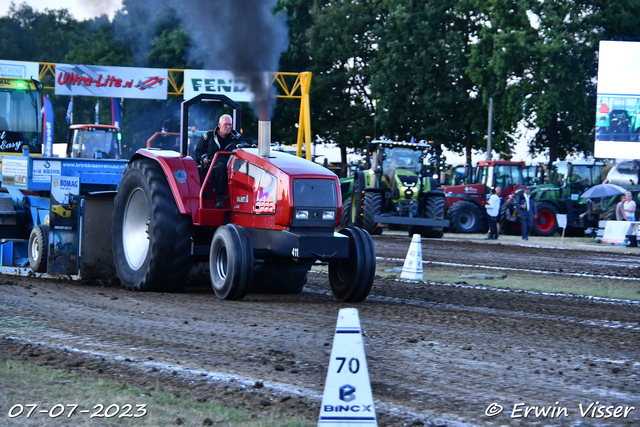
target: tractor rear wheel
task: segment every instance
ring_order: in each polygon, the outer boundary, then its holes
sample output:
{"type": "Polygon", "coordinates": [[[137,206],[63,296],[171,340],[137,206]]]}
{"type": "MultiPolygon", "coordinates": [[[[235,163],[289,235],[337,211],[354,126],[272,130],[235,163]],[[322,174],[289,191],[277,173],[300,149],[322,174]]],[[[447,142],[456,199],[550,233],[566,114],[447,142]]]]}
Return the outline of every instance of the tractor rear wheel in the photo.
{"type": "Polygon", "coordinates": [[[616,216],[616,209],[617,205],[615,202],[613,205],[608,208],[604,214],[603,219],[606,221],[614,221],[617,219],[616,216]]]}
{"type": "Polygon", "coordinates": [[[253,277],[253,250],[250,238],[244,228],[233,224],[228,224],[218,228],[214,234],[211,245],[209,267],[211,281],[214,292],[220,299],[235,300],[244,298],[249,291],[253,277]]]}
{"type": "Polygon", "coordinates": [[[34,227],[31,231],[28,246],[28,257],[30,266],[33,271],[37,273],[45,273],[47,269],[48,238],[49,234],[49,226],[41,224],[34,227]]]}
{"type": "Polygon", "coordinates": [[[347,227],[351,225],[351,221],[352,205],[353,201],[351,196],[350,196],[344,200],[342,206],[340,225],[342,227],[347,227]]]}
{"type": "Polygon", "coordinates": [[[116,270],[122,284],[127,290],[144,291],[162,291],[175,292],[183,289],[187,281],[192,264],[191,255],[191,218],[180,213],[164,172],[156,161],[149,159],[137,159],[129,164],[123,175],[115,198],[112,219],[112,249],[116,270]]]}
{"type": "Polygon", "coordinates": [[[383,195],[380,193],[374,193],[366,192],[364,200],[363,229],[372,235],[381,235],[383,230],[374,219],[374,215],[380,215],[383,201],[383,195]]]}
{"type": "MultiPolygon", "coordinates": [[[[421,213],[423,218],[427,218],[436,220],[440,220],[444,219],[445,199],[444,197],[438,197],[432,196],[426,198],[421,213]]],[[[431,238],[442,238],[444,233],[444,227],[426,226],[409,226],[408,228],[410,237],[414,234],[421,234],[422,237],[431,238]]]]}
{"type": "Polygon", "coordinates": [[[557,231],[558,227],[557,218],[556,220],[557,210],[553,204],[542,202],[537,204],[538,215],[535,219],[534,228],[536,235],[541,236],[552,236],[557,231]]]}
{"type": "Polygon", "coordinates": [[[331,289],[335,297],[345,302],[359,302],[364,300],[368,295],[372,287],[375,274],[376,260],[373,242],[369,234],[365,231],[356,227],[349,227],[338,232],[349,237],[349,257],[346,259],[329,260],[329,277],[331,289]]]}
{"type": "Polygon", "coordinates": [[[483,217],[482,213],[477,205],[471,202],[462,200],[457,202],[452,205],[448,212],[448,217],[450,221],[450,231],[461,233],[476,233],[480,231],[483,223],[483,217]]]}
{"type": "Polygon", "coordinates": [[[364,193],[365,183],[364,173],[358,172],[354,179],[354,190],[352,196],[352,206],[351,217],[352,219],[351,224],[357,227],[363,227],[363,220],[365,197],[364,193]]]}
{"type": "Polygon", "coordinates": [[[517,208],[512,200],[507,202],[500,207],[499,221],[500,227],[499,234],[506,235],[520,235],[522,228],[517,216],[517,208]]]}

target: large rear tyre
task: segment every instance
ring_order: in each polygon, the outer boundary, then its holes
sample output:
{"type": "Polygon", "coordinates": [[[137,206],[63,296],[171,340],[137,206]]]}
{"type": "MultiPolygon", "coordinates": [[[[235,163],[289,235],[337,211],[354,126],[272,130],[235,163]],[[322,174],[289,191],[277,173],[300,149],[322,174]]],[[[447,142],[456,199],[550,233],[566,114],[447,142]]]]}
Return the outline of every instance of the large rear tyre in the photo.
{"type": "MultiPolygon", "coordinates": [[[[444,220],[445,198],[443,197],[438,197],[432,196],[426,198],[424,204],[422,211],[422,217],[437,220],[444,220]]],[[[409,236],[418,233],[423,237],[430,238],[442,238],[444,233],[444,227],[427,226],[413,227],[409,226],[409,236]]]]}
{"type": "Polygon", "coordinates": [[[383,197],[382,193],[368,193],[365,194],[364,203],[363,226],[362,228],[372,235],[381,235],[383,230],[374,219],[374,215],[379,215],[382,209],[383,197]]]}
{"type": "Polygon", "coordinates": [[[352,196],[351,224],[357,227],[363,227],[363,221],[365,198],[364,187],[365,189],[365,178],[363,172],[358,172],[354,179],[354,190],[352,196]]]}
{"type": "Polygon", "coordinates": [[[557,210],[554,205],[546,202],[537,203],[537,208],[538,214],[534,222],[534,232],[539,236],[552,236],[558,229],[558,225],[556,217],[557,213],[557,210]]]}
{"type": "Polygon", "coordinates": [[[129,164],[123,175],[115,198],[112,219],[112,248],[117,274],[123,286],[128,290],[143,291],[161,291],[176,292],[183,289],[187,281],[192,263],[191,254],[191,217],[180,214],[165,175],[156,161],[149,159],[137,159],[129,164]]]}
{"type": "Polygon", "coordinates": [[[616,216],[616,209],[617,205],[614,201],[614,204],[608,208],[604,214],[603,220],[607,221],[614,221],[617,219],[616,216]]]}
{"type": "Polygon", "coordinates": [[[342,206],[340,226],[343,227],[349,227],[351,224],[351,217],[352,207],[353,201],[351,196],[344,200],[342,206]]]}
{"type": "Polygon", "coordinates": [[[517,208],[512,200],[502,205],[500,209],[499,221],[500,225],[499,233],[503,235],[521,235],[522,231],[522,227],[520,221],[519,223],[517,213],[517,208]]]}
{"type": "Polygon", "coordinates": [[[462,200],[452,205],[448,212],[448,217],[450,221],[450,231],[461,233],[476,233],[480,231],[483,223],[483,215],[478,206],[471,202],[462,200]]]}
{"type": "Polygon", "coordinates": [[[250,289],[253,276],[253,248],[247,232],[241,227],[234,224],[228,224],[218,228],[213,237],[210,252],[210,262],[209,266],[211,283],[215,293],[220,299],[235,300],[244,298],[250,289]]]}
{"type": "Polygon", "coordinates": [[[47,270],[47,265],[48,241],[49,229],[48,225],[41,224],[34,227],[31,231],[28,246],[28,257],[30,266],[33,271],[37,273],[45,273],[47,270]]]}
{"type": "Polygon", "coordinates": [[[338,232],[349,237],[349,257],[346,259],[329,260],[329,277],[331,289],[335,297],[345,302],[359,302],[364,300],[368,295],[371,290],[375,274],[376,260],[373,242],[369,234],[364,230],[354,227],[349,227],[338,232]]]}

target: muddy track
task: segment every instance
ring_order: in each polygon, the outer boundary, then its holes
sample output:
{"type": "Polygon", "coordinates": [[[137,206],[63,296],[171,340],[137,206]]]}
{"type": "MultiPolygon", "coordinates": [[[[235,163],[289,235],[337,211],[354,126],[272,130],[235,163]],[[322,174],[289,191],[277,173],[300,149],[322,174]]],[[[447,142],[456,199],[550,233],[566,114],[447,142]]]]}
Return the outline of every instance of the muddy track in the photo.
{"type": "MultiPolygon", "coordinates": [[[[640,255],[632,253],[621,253],[601,251],[590,251],[525,245],[503,244],[497,242],[489,244],[476,240],[465,240],[462,235],[440,239],[422,239],[424,261],[447,263],[458,263],[472,265],[514,268],[552,272],[600,275],[611,275],[625,277],[640,278],[640,255]]],[[[383,235],[374,237],[377,257],[406,257],[408,241],[406,236],[383,235]]]]}
{"type": "MultiPolygon", "coordinates": [[[[512,413],[515,403],[541,407],[566,407],[568,416],[556,418],[528,415],[526,425],[600,426],[639,425],[640,415],[640,304],[621,301],[602,302],[589,299],[470,288],[441,284],[398,281],[376,277],[370,297],[358,307],[379,425],[522,425],[521,412],[512,413]],[[579,412],[595,400],[607,405],[639,408],[628,412],[627,417],[594,418],[579,412]],[[505,407],[503,413],[490,418],[484,413],[493,402],[505,407]]],[[[336,301],[330,293],[327,274],[311,273],[305,290],[299,295],[250,295],[240,302],[219,301],[208,286],[191,286],[182,294],[128,292],[117,286],[0,276],[0,354],[12,357],[155,388],[157,377],[173,393],[223,401],[254,410],[303,415],[317,420],[338,310],[350,306],[336,301]],[[265,388],[254,388],[255,381],[263,381],[265,388]],[[194,385],[190,372],[200,376],[194,385]]],[[[510,267],[515,265],[551,271],[570,268],[600,274],[635,272],[637,256],[586,252],[519,247],[471,242],[424,239],[423,246],[424,260],[510,267]]],[[[408,237],[380,236],[374,238],[378,257],[405,258],[408,237]]]]}

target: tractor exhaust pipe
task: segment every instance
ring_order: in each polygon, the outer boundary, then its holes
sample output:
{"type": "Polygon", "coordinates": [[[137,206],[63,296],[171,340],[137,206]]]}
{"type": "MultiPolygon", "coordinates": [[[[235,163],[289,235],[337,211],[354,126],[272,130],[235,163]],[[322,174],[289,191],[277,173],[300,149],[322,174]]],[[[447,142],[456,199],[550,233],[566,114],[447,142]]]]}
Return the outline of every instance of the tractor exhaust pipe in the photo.
{"type": "Polygon", "coordinates": [[[258,145],[259,155],[263,157],[269,157],[270,153],[271,137],[271,121],[259,120],[258,123],[258,145]]]}

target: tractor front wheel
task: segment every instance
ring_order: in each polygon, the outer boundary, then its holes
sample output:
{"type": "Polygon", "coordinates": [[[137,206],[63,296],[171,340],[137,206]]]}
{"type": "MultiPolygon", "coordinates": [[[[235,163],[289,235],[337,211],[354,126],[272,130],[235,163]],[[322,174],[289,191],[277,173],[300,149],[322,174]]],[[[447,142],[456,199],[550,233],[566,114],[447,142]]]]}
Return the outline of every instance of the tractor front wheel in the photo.
{"type": "Polygon", "coordinates": [[[367,192],[364,198],[363,228],[371,235],[378,235],[382,234],[382,227],[374,220],[374,216],[379,215],[382,209],[383,197],[382,193],[373,193],[367,192]]]}
{"type": "Polygon", "coordinates": [[[471,202],[462,200],[464,201],[459,201],[452,205],[448,212],[448,217],[450,221],[450,230],[454,232],[463,233],[476,233],[480,231],[483,223],[483,215],[478,206],[471,202]]]}
{"type": "Polygon", "coordinates": [[[543,202],[536,205],[538,214],[535,220],[534,229],[537,236],[551,236],[558,230],[558,224],[556,218],[557,210],[553,204],[543,202]]]}
{"type": "Polygon", "coordinates": [[[33,271],[37,273],[43,273],[47,271],[47,254],[49,229],[48,225],[41,224],[34,227],[31,231],[28,246],[28,257],[30,266],[33,271]]]}
{"type": "Polygon", "coordinates": [[[137,159],[129,164],[122,177],[114,203],[112,219],[112,247],[114,262],[119,279],[126,289],[138,291],[161,291],[176,292],[182,290],[188,278],[191,265],[191,218],[180,213],[166,177],[158,163],[150,159],[137,159]]]}
{"type": "MultiPolygon", "coordinates": [[[[443,197],[431,196],[426,198],[423,206],[421,210],[421,217],[437,220],[444,220],[445,198],[443,197]]],[[[416,234],[421,234],[422,237],[431,238],[442,238],[444,233],[444,227],[428,226],[408,226],[409,236],[416,234]]]]}
{"type": "Polygon", "coordinates": [[[359,302],[364,300],[368,295],[372,287],[375,274],[376,261],[374,245],[370,235],[365,231],[356,227],[349,227],[338,232],[349,237],[349,257],[346,259],[329,260],[329,278],[331,289],[335,297],[345,302],[359,302]]]}
{"type": "Polygon", "coordinates": [[[252,283],[254,266],[252,245],[249,235],[243,227],[231,223],[218,228],[215,233],[211,244],[209,268],[211,281],[214,292],[220,299],[235,300],[244,298],[249,291],[252,283]]]}

